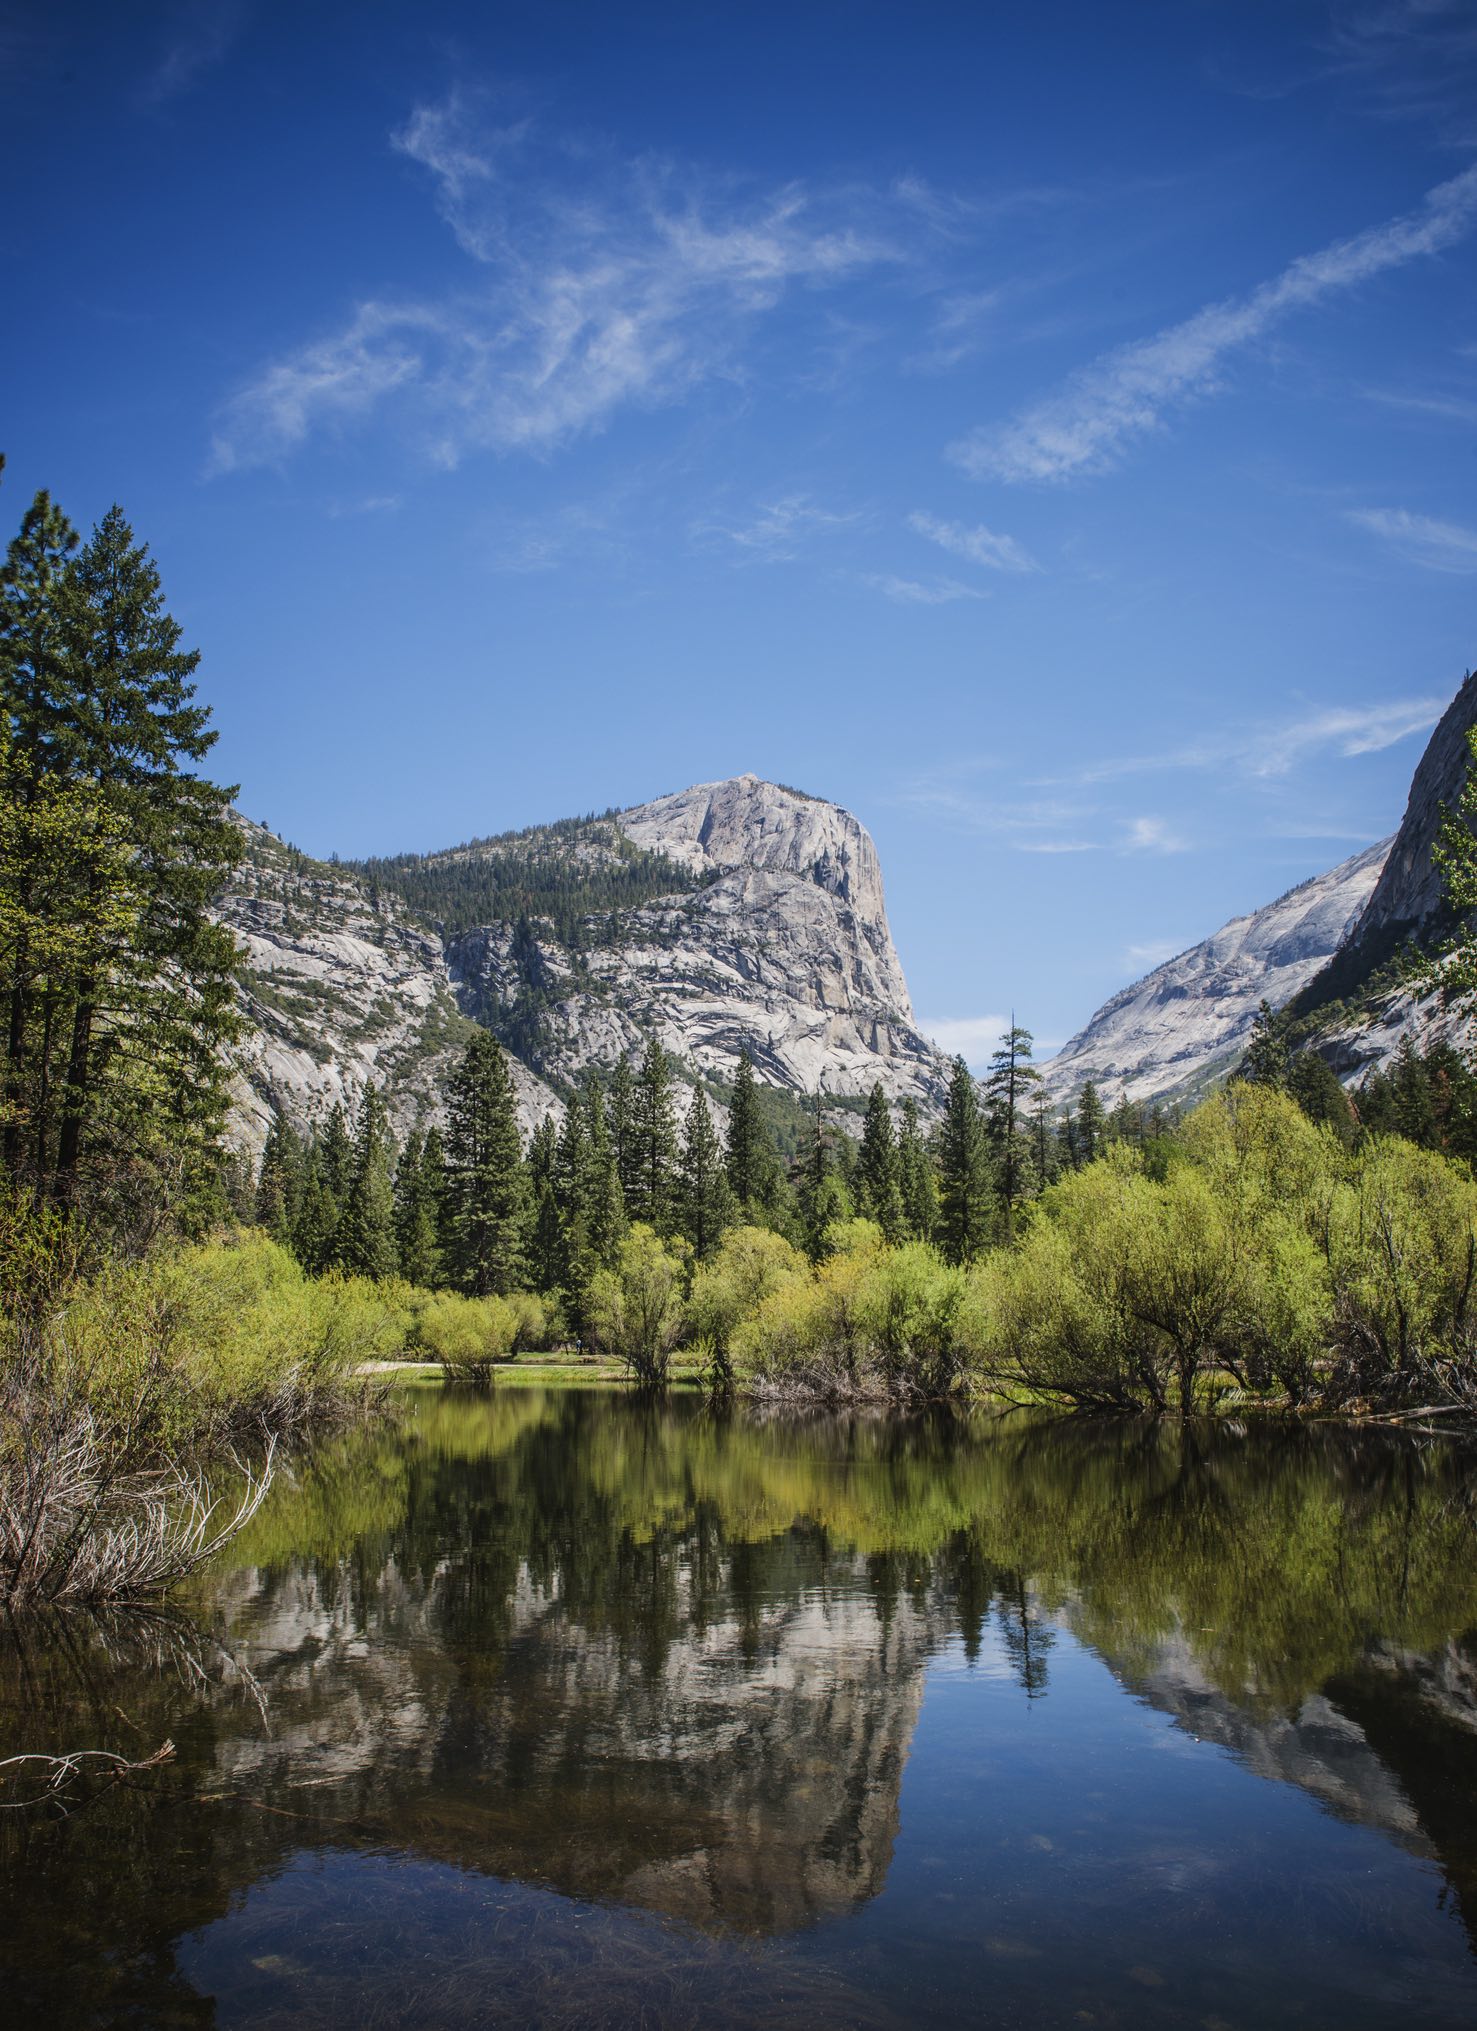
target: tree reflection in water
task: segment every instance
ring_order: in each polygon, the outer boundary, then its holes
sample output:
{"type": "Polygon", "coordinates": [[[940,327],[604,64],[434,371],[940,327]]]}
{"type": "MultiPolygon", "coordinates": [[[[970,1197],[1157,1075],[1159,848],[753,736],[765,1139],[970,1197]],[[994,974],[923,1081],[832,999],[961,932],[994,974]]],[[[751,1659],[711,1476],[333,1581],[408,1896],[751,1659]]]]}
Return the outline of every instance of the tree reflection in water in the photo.
{"type": "MultiPolygon", "coordinates": [[[[1477,1663],[1472,1461],[1455,1448],[1331,1430],[1193,1430],[1056,1420],[759,1422],[596,1395],[510,1391],[488,1398],[425,1396],[396,1427],[346,1439],[303,1463],[180,1616],[12,1628],[0,1649],[6,1749],[87,1744],[137,1754],[172,1736],[180,1760],[73,1825],[5,1815],[3,1934],[15,1994],[59,2023],[335,2023],[335,1997],[373,1965],[383,2022],[629,2022],[908,2021],[851,1930],[844,1960],[819,1961],[806,1941],[880,1897],[895,1853],[903,1778],[932,1659],[982,1660],[1048,1721],[1060,1645],[1103,1661],[1121,1686],[1265,1779],[1288,1783],[1435,1866],[1466,1922],[1477,1931],[1477,1663]],[[360,1923],[341,1965],[327,1913],[346,1869],[360,1923]]],[[[1045,1968],[1019,1991],[1045,2024],[1071,2017],[1045,1968]]],[[[1149,1986],[1124,2022],[1180,2021],[1149,1986]]],[[[964,1967],[978,1942],[962,1933],[941,1949],[964,1967]]],[[[996,1786],[1003,1825],[1020,1801],[996,1786]]]]}

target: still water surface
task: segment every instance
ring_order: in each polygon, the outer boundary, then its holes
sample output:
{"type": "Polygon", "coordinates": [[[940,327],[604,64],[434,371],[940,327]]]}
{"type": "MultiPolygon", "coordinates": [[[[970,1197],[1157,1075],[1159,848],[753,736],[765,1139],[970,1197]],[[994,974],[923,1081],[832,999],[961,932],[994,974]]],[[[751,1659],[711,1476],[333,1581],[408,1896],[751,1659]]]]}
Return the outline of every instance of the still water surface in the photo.
{"type": "Polygon", "coordinates": [[[0,2014],[15,2024],[197,2027],[774,2026],[1271,2027],[1471,2027],[1477,2012],[1477,1459],[1370,1432],[1180,1431],[1059,1421],[766,1423],[596,1394],[509,1391],[490,1399],[417,1391],[403,1423],[329,1446],[297,1471],[180,1616],[0,1632],[0,1744],[181,1751],[149,1789],[115,1793],[63,1823],[0,1815],[0,2014]]]}

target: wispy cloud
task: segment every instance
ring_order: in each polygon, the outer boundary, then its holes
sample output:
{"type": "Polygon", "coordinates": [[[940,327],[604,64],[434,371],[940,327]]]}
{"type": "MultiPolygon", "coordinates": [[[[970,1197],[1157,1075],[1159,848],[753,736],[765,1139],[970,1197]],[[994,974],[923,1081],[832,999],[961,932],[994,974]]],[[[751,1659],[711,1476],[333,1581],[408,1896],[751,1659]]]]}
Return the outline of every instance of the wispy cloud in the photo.
{"type": "Polygon", "coordinates": [[[195,0],[195,4],[177,10],[175,28],[163,53],[144,85],[141,96],[146,106],[159,106],[188,92],[203,75],[223,62],[237,39],[245,18],[244,0],[195,0]]]}
{"type": "Polygon", "coordinates": [[[1127,821],[1121,849],[1128,852],[1153,852],[1163,854],[1172,854],[1186,850],[1187,841],[1173,832],[1164,819],[1156,816],[1138,816],[1127,821]]]}
{"type": "Polygon", "coordinates": [[[814,538],[855,529],[868,519],[864,510],[832,510],[821,507],[806,493],[795,493],[758,505],[754,513],[743,522],[708,520],[696,526],[692,534],[700,541],[716,541],[732,547],[742,561],[776,563],[794,561],[814,538]]]}
{"type": "Polygon", "coordinates": [[[1477,166],[1430,190],[1421,208],[1301,258],[1247,296],[1210,305],[1183,322],[1110,353],[1069,380],[1061,390],[1001,425],[978,428],[950,447],[950,455],[968,474],[1011,482],[1065,480],[1110,469],[1134,442],[1162,427],[1167,412],[1216,391],[1226,359],[1265,336],[1284,319],[1420,257],[1440,252],[1466,236],[1477,221],[1477,166]]]}
{"type": "Polygon", "coordinates": [[[743,334],[797,287],[818,291],[904,256],[902,236],[888,237],[885,204],[789,185],[748,196],[663,164],[596,159],[547,138],[527,118],[498,124],[467,100],[420,107],[392,140],[396,149],[432,176],[438,210],[472,264],[464,287],[437,299],[362,303],[341,328],[268,364],[227,402],[216,432],[214,467],[221,471],[281,460],[319,428],[341,426],[393,398],[412,403],[430,455],[449,465],[475,447],[542,453],[605,424],[621,408],[667,405],[718,375],[738,376],[743,334]]]}
{"type": "Polygon", "coordinates": [[[1396,410],[1468,424],[1477,424],[1477,400],[1447,393],[1424,393],[1371,389],[1364,390],[1366,399],[1396,410]]]}
{"type": "Polygon", "coordinates": [[[908,515],[908,527],[954,556],[991,570],[1018,574],[1037,572],[1041,567],[1014,537],[993,532],[982,525],[969,526],[946,521],[921,510],[908,515]]]}
{"type": "Polygon", "coordinates": [[[885,572],[863,574],[863,581],[894,602],[919,605],[936,606],[963,600],[977,600],[989,597],[985,591],[949,578],[920,581],[885,572]]]}
{"type": "Polygon", "coordinates": [[[1174,940],[1158,939],[1129,944],[1125,949],[1124,958],[1126,964],[1152,970],[1166,963],[1186,949],[1183,943],[1174,940]]]}
{"type": "Polygon", "coordinates": [[[1255,778],[1281,777],[1301,763],[1321,754],[1347,758],[1381,751],[1414,734],[1428,731],[1445,708],[1446,698],[1423,696],[1359,706],[1318,708],[1293,719],[1253,726],[1218,730],[1197,741],[1163,752],[1104,758],[1066,776],[1041,779],[1043,786],[1064,782],[1089,785],[1160,771],[1233,770],[1255,778]]]}
{"type": "Polygon", "coordinates": [[[920,1028],[946,1055],[963,1057],[972,1070],[979,1071],[987,1062],[1009,1027],[1009,1018],[996,1013],[977,1016],[921,1020],[920,1028]]]}
{"type": "Polygon", "coordinates": [[[1427,569],[1465,576],[1477,572],[1477,529],[1399,510],[1356,509],[1347,511],[1347,520],[1393,545],[1406,559],[1427,569]]]}
{"type": "Polygon", "coordinates": [[[930,813],[964,830],[997,836],[1013,850],[1044,855],[1076,854],[1101,850],[1099,841],[1083,835],[1084,822],[1094,816],[1094,807],[1058,799],[1013,801],[983,797],[964,786],[961,771],[918,777],[904,788],[897,801],[930,813]]]}
{"type": "Polygon", "coordinates": [[[335,500],[329,503],[326,511],[330,519],[341,519],[397,511],[402,505],[401,496],[394,494],[372,494],[345,500],[335,500]]]}

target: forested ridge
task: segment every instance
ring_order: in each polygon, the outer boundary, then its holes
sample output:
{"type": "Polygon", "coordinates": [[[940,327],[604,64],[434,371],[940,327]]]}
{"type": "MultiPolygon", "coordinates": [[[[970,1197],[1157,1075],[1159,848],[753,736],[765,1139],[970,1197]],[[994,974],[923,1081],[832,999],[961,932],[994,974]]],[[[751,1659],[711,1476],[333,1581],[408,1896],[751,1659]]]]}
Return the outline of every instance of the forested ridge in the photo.
{"type": "Polygon", "coordinates": [[[557,821],[431,853],[375,857],[342,863],[367,883],[372,896],[381,886],[400,896],[415,913],[450,936],[483,926],[539,919],[548,921],[560,943],[575,951],[620,938],[619,923],[598,923],[661,897],[688,894],[707,880],[659,852],[639,847],[621,832],[616,809],[557,821]]]}

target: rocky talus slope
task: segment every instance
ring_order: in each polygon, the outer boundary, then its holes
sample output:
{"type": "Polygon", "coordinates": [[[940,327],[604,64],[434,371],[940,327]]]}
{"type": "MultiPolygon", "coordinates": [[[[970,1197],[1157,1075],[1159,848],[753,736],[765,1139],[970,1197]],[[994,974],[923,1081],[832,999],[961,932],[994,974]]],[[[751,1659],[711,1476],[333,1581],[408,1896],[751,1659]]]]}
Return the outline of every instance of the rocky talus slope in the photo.
{"type": "Polygon", "coordinates": [[[339,1102],[352,1109],[370,1078],[386,1088],[397,1128],[435,1114],[446,1068],[476,1021],[498,1032],[513,1054],[525,1124],[560,1106],[557,1095],[591,1065],[610,1067],[655,1034],[688,1075],[728,1080],[747,1046],[762,1080],[797,1091],[860,1097],[878,1079],[893,1100],[912,1095],[930,1112],[941,1095],[947,1066],[918,1030],[889,928],[876,849],[864,827],[840,807],[748,776],[686,790],[619,813],[358,869],[312,861],[243,820],[249,857],[219,908],[246,948],[240,1121],[258,1143],[275,1109],[309,1122],[339,1102]]]}
{"type": "Polygon", "coordinates": [[[1282,1008],[1320,972],[1369,901],[1393,842],[1386,839],[1259,910],[1231,921],[1210,937],[1113,996],[1043,1069],[1048,1092],[1058,1105],[1072,1100],[1090,1079],[1110,1107],[1124,1096],[1133,1101],[1192,1099],[1230,1070],[1244,1051],[1260,1001],[1282,1008]]]}

